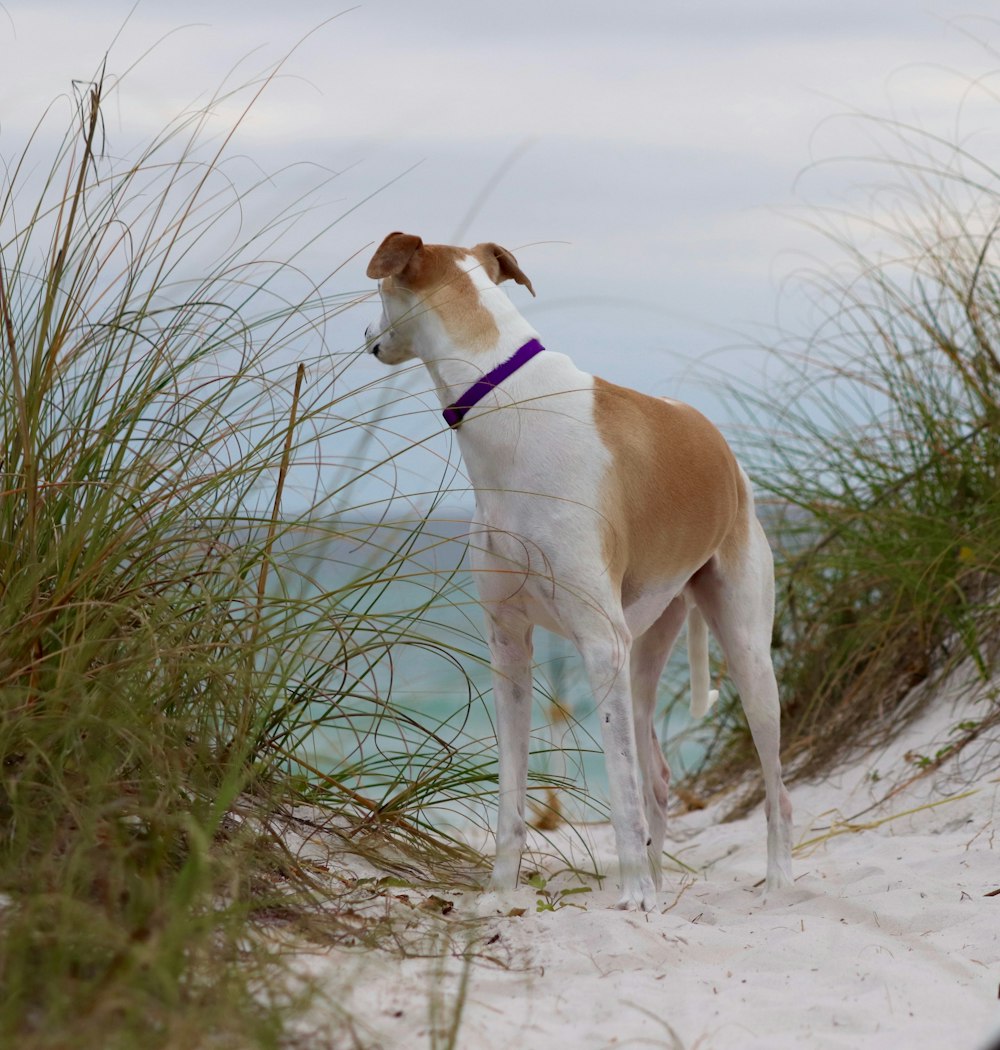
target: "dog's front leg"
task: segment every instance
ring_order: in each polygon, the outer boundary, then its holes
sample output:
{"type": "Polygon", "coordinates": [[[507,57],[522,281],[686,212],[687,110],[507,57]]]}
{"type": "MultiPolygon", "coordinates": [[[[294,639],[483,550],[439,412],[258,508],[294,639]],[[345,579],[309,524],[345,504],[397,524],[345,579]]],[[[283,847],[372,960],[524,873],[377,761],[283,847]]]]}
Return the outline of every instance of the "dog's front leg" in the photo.
{"type": "Polygon", "coordinates": [[[532,626],[518,618],[487,613],[489,642],[491,653],[499,760],[499,798],[496,855],[491,883],[493,891],[504,892],[515,889],[526,835],[525,807],[532,699],[532,626]]]}
{"type": "Polygon", "coordinates": [[[608,644],[607,638],[581,642],[581,652],[597,703],[609,785],[611,813],[620,863],[622,896],[616,906],[621,909],[652,911],[656,905],[656,894],[648,850],[650,839],[639,781],[639,770],[630,685],[630,638],[623,627],[608,644]]]}

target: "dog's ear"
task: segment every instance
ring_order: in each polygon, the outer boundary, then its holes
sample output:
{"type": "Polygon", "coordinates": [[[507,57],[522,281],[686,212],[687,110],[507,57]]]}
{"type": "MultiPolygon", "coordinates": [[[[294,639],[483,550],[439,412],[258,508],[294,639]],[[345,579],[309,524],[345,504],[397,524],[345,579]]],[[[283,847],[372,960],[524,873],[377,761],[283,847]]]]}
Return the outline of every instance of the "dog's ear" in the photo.
{"type": "Polygon", "coordinates": [[[471,251],[481,261],[487,273],[494,282],[500,284],[505,280],[510,279],[527,288],[534,297],[535,293],[530,281],[520,268],[513,254],[508,250],[493,242],[477,244],[471,251]]]}
{"type": "Polygon", "coordinates": [[[406,268],[415,254],[423,245],[421,237],[396,231],[386,236],[369,263],[365,274],[372,279],[380,279],[401,274],[406,268]]]}

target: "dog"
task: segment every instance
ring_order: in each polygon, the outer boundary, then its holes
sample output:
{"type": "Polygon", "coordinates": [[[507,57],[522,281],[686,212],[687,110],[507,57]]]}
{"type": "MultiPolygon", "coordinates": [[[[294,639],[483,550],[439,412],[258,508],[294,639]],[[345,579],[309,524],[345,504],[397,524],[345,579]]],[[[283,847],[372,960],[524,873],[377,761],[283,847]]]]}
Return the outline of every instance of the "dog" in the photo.
{"type": "Polygon", "coordinates": [[[656,686],[676,637],[687,620],[693,715],[702,716],[718,694],[709,691],[708,627],[719,642],[742,701],[762,766],[766,792],[767,892],[790,884],[791,803],[780,774],[778,691],[770,653],[774,601],[773,562],[768,542],[756,515],[749,481],[720,432],[696,409],[677,401],[649,396],[580,371],[567,356],[545,348],[500,285],[509,281],[535,292],[512,252],[492,242],[465,248],[425,243],[416,235],[393,232],[378,246],[366,270],[378,283],[383,316],[366,330],[367,350],[387,366],[419,359],[433,378],[448,425],[454,429],[475,495],[482,540],[472,550],[473,570],[485,616],[492,665],[499,758],[499,807],[492,889],[501,894],[516,887],[526,834],[525,805],[532,699],[532,633],[536,624],[571,640],[579,652],[598,706],[621,879],[620,909],[653,911],[660,885],[670,774],[653,726],[656,686]]]}

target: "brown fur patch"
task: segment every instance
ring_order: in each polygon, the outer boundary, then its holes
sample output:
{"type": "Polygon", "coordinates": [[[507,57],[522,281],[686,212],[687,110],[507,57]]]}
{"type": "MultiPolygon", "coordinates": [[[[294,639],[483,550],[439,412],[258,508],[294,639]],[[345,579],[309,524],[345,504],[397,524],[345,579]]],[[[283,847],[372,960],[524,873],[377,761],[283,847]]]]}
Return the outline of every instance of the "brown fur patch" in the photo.
{"type": "Polygon", "coordinates": [[[459,263],[469,254],[464,249],[443,245],[423,245],[414,254],[403,272],[391,280],[397,280],[421,298],[426,307],[436,312],[451,339],[462,348],[485,351],[497,343],[499,333],[494,317],[484,305],[472,279],[459,263]]]}
{"type": "Polygon", "coordinates": [[[594,415],[598,433],[612,454],[614,464],[604,482],[600,505],[605,517],[604,553],[610,573],[620,582],[625,605],[642,593],[648,583],[692,574],[711,557],[737,525],[745,495],[735,458],[718,429],[693,407],[652,397],[594,378],[594,415]]]}
{"type": "Polygon", "coordinates": [[[486,242],[475,245],[470,252],[481,262],[487,274],[494,283],[499,284],[506,280],[512,280],[526,288],[534,298],[535,293],[530,279],[524,274],[512,253],[507,249],[493,242],[486,242]]]}
{"type": "Polygon", "coordinates": [[[399,274],[405,269],[413,255],[422,245],[422,240],[417,236],[396,231],[386,236],[369,263],[366,272],[368,278],[381,279],[399,274]]]}

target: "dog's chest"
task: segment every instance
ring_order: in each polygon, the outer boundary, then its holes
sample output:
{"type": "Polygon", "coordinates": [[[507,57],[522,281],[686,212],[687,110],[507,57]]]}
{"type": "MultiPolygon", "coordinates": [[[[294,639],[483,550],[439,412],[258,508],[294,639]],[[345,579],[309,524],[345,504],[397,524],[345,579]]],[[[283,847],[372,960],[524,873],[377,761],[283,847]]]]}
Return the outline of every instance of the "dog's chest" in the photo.
{"type": "Polygon", "coordinates": [[[612,459],[594,429],[590,377],[577,372],[569,378],[536,377],[532,388],[503,409],[471,419],[459,432],[462,453],[476,496],[476,521],[482,528],[474,545],[480,548],[479,564],[489,563],[488,585],[496,600],[509,600],[516,592],[519,604],[531,606],[534,620],[545,623],[558,595],[583,575],[602,576],[604,562],[601,493],[612,459]]]}
{"type": "Polygon", "coordinates": [[[485,398],[480,409],[466,419],[458,433],[460,448],[479,506],[499,528],[550,521],[566,515],[569,503],[591,509],[597,506],[602,483],[611,462],[610,453],[598,436],[594,421],[593,377],[576,369],[564,355],[549,354],[524,379],[519,373],[485,398]]]}
{"type": "Polygon", "coordinates": [[[522,569],[545,578],[556,572],[578,571],[581,565],[604,566],[602,516],[599,494],[608,466],[598,446],[584,450],[579,444],[568,448],[554,448],[533,464],[523,463],[507,472],[490,468],[482,471],[476,484],[477,521],[488,531],[490,553],[513,569],[522,569]]]}

